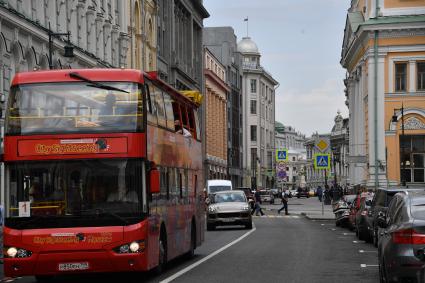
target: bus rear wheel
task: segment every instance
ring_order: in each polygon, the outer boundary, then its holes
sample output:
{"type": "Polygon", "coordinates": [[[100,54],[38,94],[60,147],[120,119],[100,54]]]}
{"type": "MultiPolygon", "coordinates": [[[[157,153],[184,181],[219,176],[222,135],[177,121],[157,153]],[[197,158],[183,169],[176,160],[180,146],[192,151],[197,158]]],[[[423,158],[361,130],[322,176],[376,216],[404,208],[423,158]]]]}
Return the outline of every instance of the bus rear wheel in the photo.
{"type": "Polygon", "coordinates": [[[191,230],[191,237],[190,248],[186,255],[188,259],[192,258],[193,257],[195,253],[196,243],[196,227],[194,223],[192,221],[191,230]]]}

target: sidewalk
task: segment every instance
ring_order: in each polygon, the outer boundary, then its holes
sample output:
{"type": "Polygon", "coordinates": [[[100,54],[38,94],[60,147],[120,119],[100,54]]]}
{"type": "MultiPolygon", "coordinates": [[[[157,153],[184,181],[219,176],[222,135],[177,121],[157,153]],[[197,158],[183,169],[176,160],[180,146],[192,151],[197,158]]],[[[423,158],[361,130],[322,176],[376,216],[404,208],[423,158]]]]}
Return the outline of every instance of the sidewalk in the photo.
{"type": "MultiPolygon", "coordinates": [[[[295,215],[300,215],[304,216],[308,219],[315,220],[334,220],[335,218],[331,205],[323,205],[323,215],[322,212],[322,203],[318,201],[318,197],[311,197],[309,198],[290,198],[288,204],[288,209],[290,214],[295,215]]],[[[278,200],[275,205],[265,204],[262,205],[264,211],[277,215],[277,210],[282,206],[278,200]]]]}

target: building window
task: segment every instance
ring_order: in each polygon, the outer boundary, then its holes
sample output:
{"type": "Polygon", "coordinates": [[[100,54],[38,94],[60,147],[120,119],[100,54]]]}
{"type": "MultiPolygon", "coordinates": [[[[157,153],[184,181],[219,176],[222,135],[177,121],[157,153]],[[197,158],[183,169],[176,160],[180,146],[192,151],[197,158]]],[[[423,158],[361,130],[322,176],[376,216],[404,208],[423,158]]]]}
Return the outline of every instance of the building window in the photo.
{"type": "Polygon", "coordinates": [[[257,148],[251,148],[251,168],[254,169],[258,166],[256,166],[257,164],[257,148]]]}
{"type": "Polygon", "coordinates": [[[395,66],[395,91],[399,92],[402,91],[406,91],[407,71],[407,63],[396,63],[395,66]]]}
{"type": "Polygon", "coordinates": [[[425,62],[418,62],[417,65],[417,90],[425,90],[425,62]]]}
{"type": "Polygon", "coordinates": [[[257,126],[255,125],[251,125],[251,141],[257,141],[257,126]]]}
{"type": "Polygon", "coordinates": [[[257,80],[255,79],[251,79],[250,83],[251,85],[251,93],[256,93],[257,91],[257,80]]]}
{"type": "Polygon", "coordinates": [[[400,182],[405,181],[408,183],[425,183],[425,136],[406,136],[404,137],[400,137],[400,158],[401,156],[400,165],[400,170],[401,178],[400,182]],[[403,163],[404,165],[404,171],[403,168],[403,163]]]}
{"type": "Polygon", "coordinates": [[[256,115],[257,113],[257,101],[255,100],[251,100],[250,111],[251,109],[250,113],[256,115]]]}

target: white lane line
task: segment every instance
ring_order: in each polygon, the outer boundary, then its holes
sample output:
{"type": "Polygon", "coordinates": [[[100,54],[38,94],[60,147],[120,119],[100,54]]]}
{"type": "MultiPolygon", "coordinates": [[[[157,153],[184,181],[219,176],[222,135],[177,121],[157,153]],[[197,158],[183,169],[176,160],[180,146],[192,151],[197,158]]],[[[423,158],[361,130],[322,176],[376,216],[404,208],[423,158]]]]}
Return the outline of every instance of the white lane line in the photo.
{"type": "Polygon", "coordinates": [[[355,233],[343,233],[344,236],[353,235],[355,235],[355,233]]]}
{"type": "Polygon", "coordinates": [[[239,242],[248,236],[252,233],[256,231],[256,227],[255,226],[253,222],[253,229],[252,229],[237,239],[217,250],[209,255],[190,265],[180,271],[169,277],[159,282],[162,283],[168,283],[172,281],[186,273],[191,270],[220,253],[225,250],[239,242]]]}
{"type": "Polygon", "coordinates": [[[362,243],[367,243],[364,241],[360,241],[354,240],[353,243],[357,243],[355,244],[362,243]]]}
{"type": "Polygon", "coordinates": [[[379,265],[369,264],[360,264],[361,269],[362,268],[373,267],[379,267],[379,265]]]}
{"type": "Polygon", "coordinates": [[[374,250],[371,251],[359,250],[359,253],[378,253],[378,251],[374,250]]]}

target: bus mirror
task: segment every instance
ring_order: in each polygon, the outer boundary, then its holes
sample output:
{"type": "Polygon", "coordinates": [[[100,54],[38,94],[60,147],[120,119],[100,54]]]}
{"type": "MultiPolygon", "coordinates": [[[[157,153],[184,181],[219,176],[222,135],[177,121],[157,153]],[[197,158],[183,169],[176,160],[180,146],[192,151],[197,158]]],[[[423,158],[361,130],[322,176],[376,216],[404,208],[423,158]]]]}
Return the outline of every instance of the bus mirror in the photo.
{"type": "Polygon", "coordinates": [[[155,193],[159,193],[160,191],[160,174],[159,170],[155,169],[151,169],[150,172],[150,193],[154,194],[155,193]]]}

